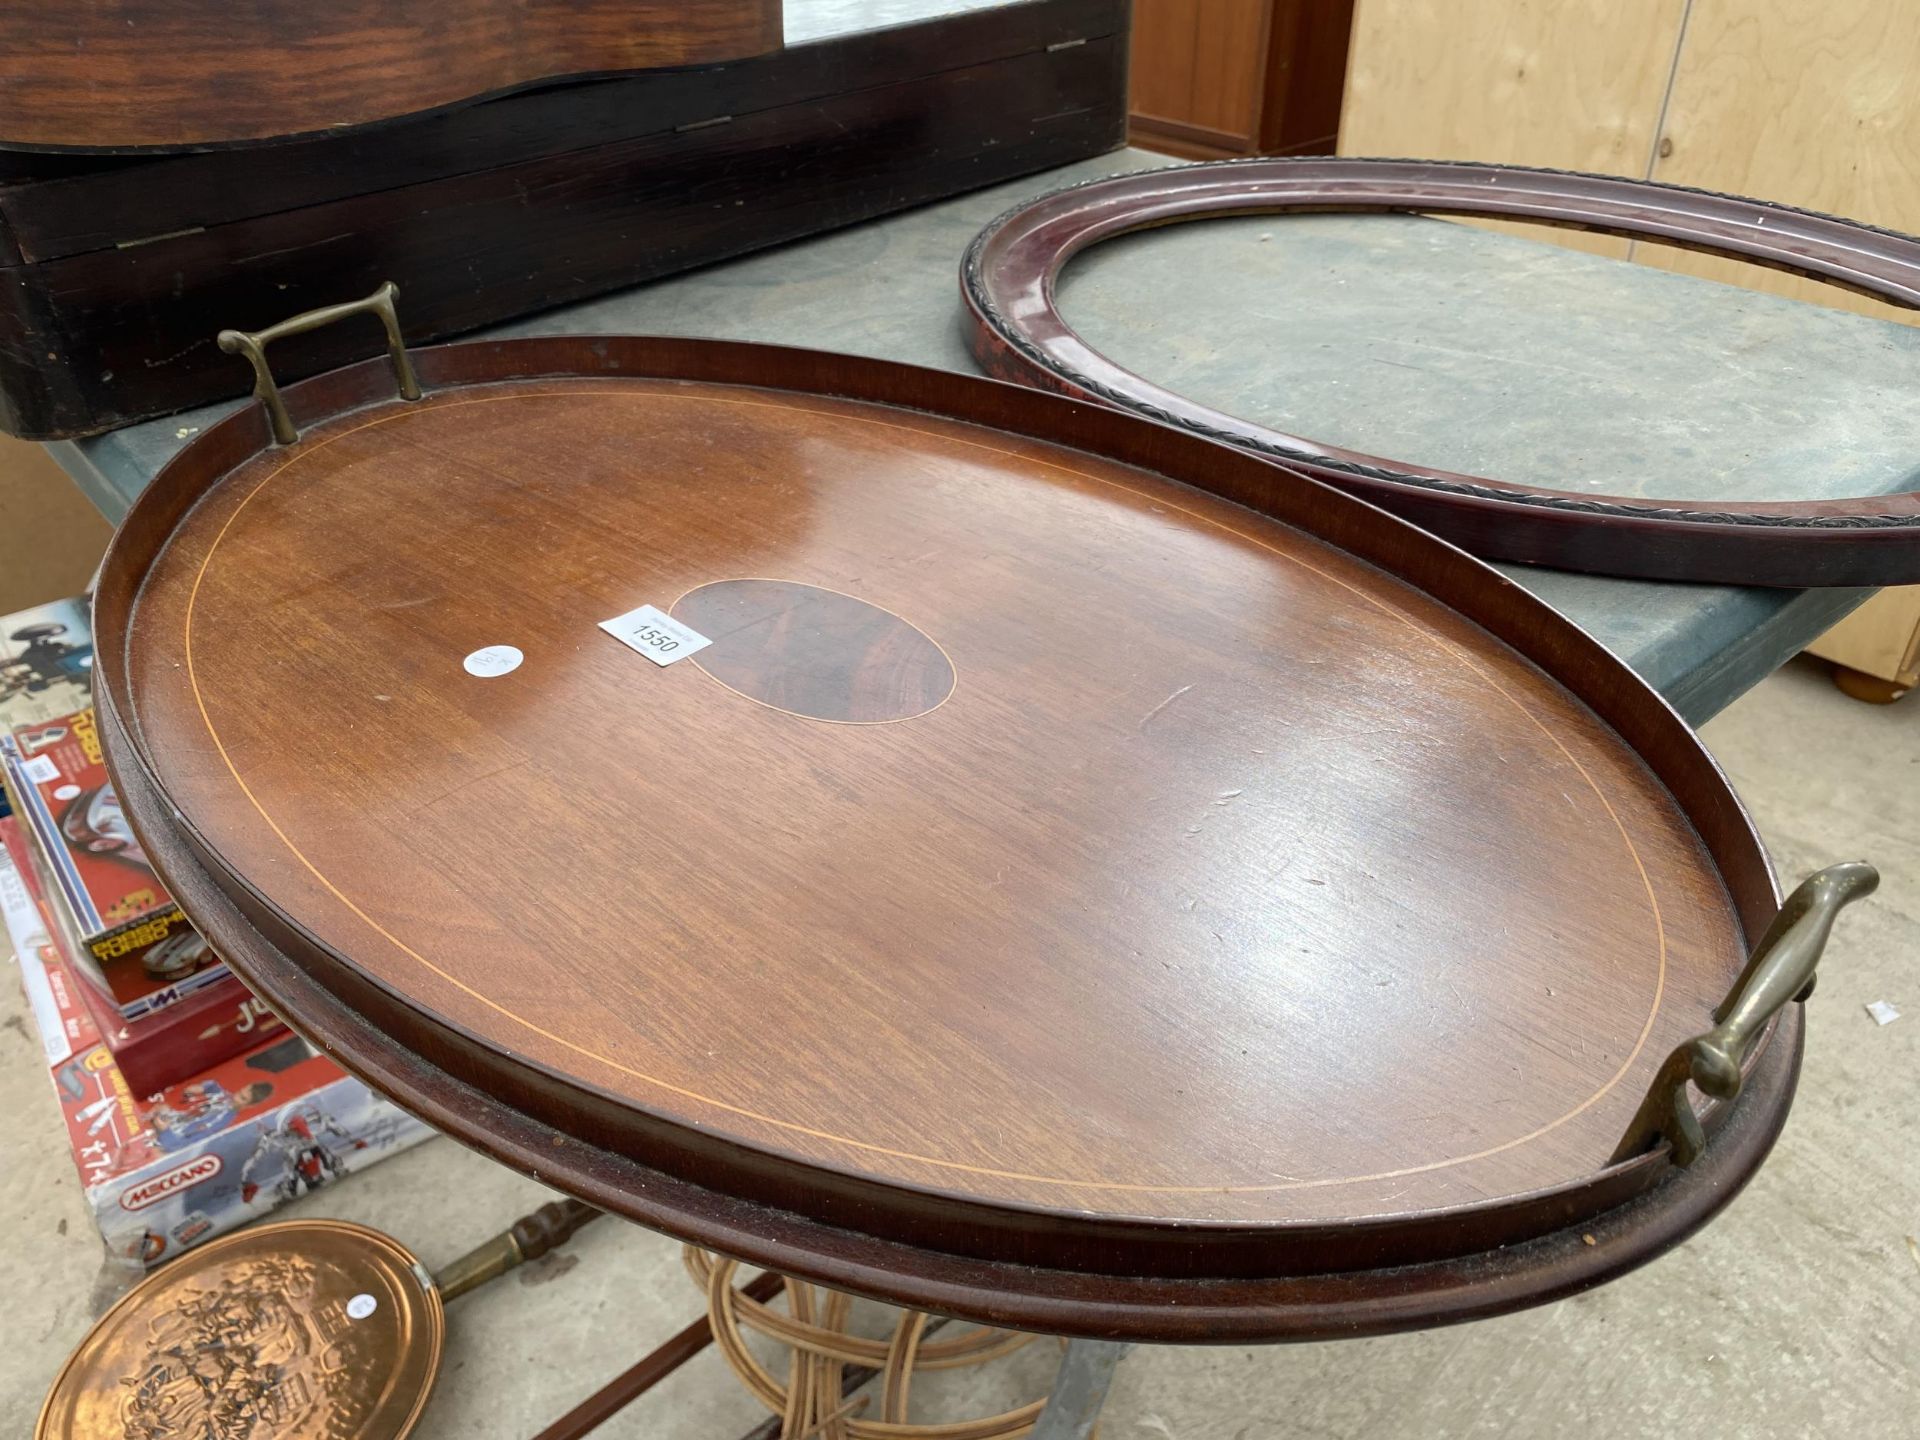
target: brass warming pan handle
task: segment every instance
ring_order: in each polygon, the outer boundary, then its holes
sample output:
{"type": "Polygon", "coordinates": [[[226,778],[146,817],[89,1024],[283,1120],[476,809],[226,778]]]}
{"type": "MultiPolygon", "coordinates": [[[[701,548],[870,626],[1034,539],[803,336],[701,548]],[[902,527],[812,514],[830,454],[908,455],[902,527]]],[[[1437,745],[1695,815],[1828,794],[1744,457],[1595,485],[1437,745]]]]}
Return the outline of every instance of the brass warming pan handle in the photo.
{"type": "Polygon", "coordinates": [[[1646,1152],[1664,1138],[1669,1142],[1675,1165],[1691,1165],[1705,1145],[1705,1135],[1686,1093],[1689,1081],[1717,1100],[1731,1101],[1740,1093],[1748,1050],[1769,1021],[1789,1000],[1805,1002],[1814,988],[1816,968],[1838,912],[1848,903],[1872,894],[1880,882],[1877,870],[1863,862],[1846,862],[1823,869],[1804,880],[1786,900],[1727,997],[1714,1013],[1715,1028],[1683,1043],[1667,1058],[1609,1162],[1616,1165],[1646,1152]]]}
{"type": "Polygon", "coordinates": [[[275,444],[291,445],[299,436],[274,379],[266,355],[266,346],[278,339],[311,331],[352,316],[369,313],[380,319],[387,336],[389,357],[400,397],[410,401],[421,399],[423,392],[404,345],[394,303],[398,289],[391,281],[382,283],[371,295],[359,300],[319,308],[296,315],[256,333],[228,329],[218,332],[217,343],[225,353],[246,355],[256,374],[253,395],[262,401],[268,412],[275,444]]]}
{"type": "Polygon", "coordinates": [[[600,1217],[603,1212],[572,1198],[548,1203],[516,1221],[512,1227],[450,1263],[435,1278],[443,1300],[450,1301],[556,1248],[586,1224],[600,1217]]]}

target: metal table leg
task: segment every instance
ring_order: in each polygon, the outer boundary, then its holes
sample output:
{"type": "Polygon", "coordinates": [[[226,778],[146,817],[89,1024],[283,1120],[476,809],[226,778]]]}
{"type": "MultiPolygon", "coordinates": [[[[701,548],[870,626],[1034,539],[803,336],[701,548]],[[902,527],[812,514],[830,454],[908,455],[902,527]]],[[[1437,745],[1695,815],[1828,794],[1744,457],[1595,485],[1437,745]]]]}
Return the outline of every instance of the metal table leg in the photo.
{"type": "Polygon", "coordinates": [[[1087,1440],[1094,1429],[1118,1364],[1131,1346],[1124,1343],[1080,1339],[1069,1342],[1046,1406],[1029,1440],[1087,1440]]]}

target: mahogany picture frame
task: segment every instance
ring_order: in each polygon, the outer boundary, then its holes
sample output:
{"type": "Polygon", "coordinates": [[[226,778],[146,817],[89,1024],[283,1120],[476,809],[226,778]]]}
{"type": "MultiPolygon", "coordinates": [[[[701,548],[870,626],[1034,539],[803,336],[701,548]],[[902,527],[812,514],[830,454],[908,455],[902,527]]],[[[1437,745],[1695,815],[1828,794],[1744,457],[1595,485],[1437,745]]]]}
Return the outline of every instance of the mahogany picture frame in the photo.
{"type": "Polygon", "coordinates": [[[1489,216],[1640,238],[1782,270],[1909,308],[1920,308],[1920,240],[1860,223],[1747,198],[1614,177],[1502,165],[1395,159],[1257,158],[1134,172],[1056,190],[1005,213],[979,232],[964,255],[960,277],[972,353],[985,373],[1117,407],[1279,461],[1383,507],[1485,558],[1626,577],[1794,588],[1920,583],[1920,491],[1843,498],[1763,502],[1656,500],[1613,494],[1572,493],[1425,466],[1282,432],[1183,397],[1107,358],[1074,330],[1059,308],[1054,290],[1067,264],[1093,245],[1146,228],[1235,215],[1319,212],[1489,216]]]}

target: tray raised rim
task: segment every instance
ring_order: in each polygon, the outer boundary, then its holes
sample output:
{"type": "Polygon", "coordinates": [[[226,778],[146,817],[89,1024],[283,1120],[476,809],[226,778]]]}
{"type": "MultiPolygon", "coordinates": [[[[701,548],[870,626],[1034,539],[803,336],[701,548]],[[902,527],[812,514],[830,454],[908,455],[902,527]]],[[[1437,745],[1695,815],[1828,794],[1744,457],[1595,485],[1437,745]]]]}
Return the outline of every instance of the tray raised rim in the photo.
{"type": "MultiPolygon", "coordinates": [[[[869,1277],[848,1287],[890,1298],[926,1297],[927,1274],[952,1265],[1000,1267],[1009,1283],[1035,1264],[1084,1281],[1142,1275],[1178,1287],[1272,1283],[1354,1285],[1383,1265],[1457,1262],[1502,1245],[1519,1246],[1645,1197],[1691,1194],[1659,1151],[1559,1188],[1480,1204],[1351,1222],[1180,1222],[1075,1217],[1068,1211],[952,1197],[896,1182],[833,1175],[827,1168],[683,1133],[572,1078],[538,1071],[419,1011],[276,914],[211,852],[165,796],[140,735],[127,683],[126,627],[147,567],[198,495],[267,444],[262,414],[251,406],[199,436],[147,489],[113,542],[96,600],[102,730],[124,805],[168,884],[243,975],[345,1065],[439,1127],[506,1158],[510,1129],[572,1114],[571,1133],[524,1170],[673,1233],[700,1239],[714,1206],[747,1206],[768,1219],[767,1237],[729,1234],[729,1252],[838,1284],[848,1245],[896,1256],[889,1287],[869,1277]],[[644,1153],[660,1163],[624,1202],[610,1197],[605,1174],[644,1153]],[[658,1202],[675,1185],[698,1191],[679,1210],[658,1202]],[[491,1080],[494,1098],[476,1106],[476,1079],[491,1080]],[[844,1228],[855,1213],[878,1218],[860,1231],[844,1228]]],[[[1750,939],[1770,920],[1778,900],[1761,843],[1722,774],[1679,717],[1617,658],[1530,593],[1453,547],[1365,504],[1237,450],[1108,409],[1005,384],[865,359],[729,342],[623,337],[567,337],[440,346],[417,356],[428,388],[560,376],[649,376],[757,386],[894,405],[1082,449],[1163,474],[1166,466],[1209,476],[1209,490],[1306,532],[1426,592],[1527,657],[1600,715],[1666,784],[1715,861],[1750,939]]],[[[302,425],[385,401],[385,366],[368,361],[290,388],[288,398],[302,425]]],[[[1791,1098],[1791,1077],[1778,1089],[1759,1088],[1708,1124],[1773,1135],[1791,1098]]],[[[1614,1269],[1626,1268],[1671,1242],[1656,1225],[1645,1243],[1615,1246],[1614,1269]]],[[[1757,1046],[1750,1073],[1779,1068],[1778,1045],[1757,1046]]],[[[1762,1144],[1734,1174],[1742,1179],[1765,1153],[1762,1144]]],[[[1269,1308],[1261,1325],[1295,1324],[1269,1308]]],[[[1712,1213],[1693,1204],[1686,1230],[1712,1213]]],[[[1066,1330],[1048,1308],[1042,1328],[1066,1330]]]]}

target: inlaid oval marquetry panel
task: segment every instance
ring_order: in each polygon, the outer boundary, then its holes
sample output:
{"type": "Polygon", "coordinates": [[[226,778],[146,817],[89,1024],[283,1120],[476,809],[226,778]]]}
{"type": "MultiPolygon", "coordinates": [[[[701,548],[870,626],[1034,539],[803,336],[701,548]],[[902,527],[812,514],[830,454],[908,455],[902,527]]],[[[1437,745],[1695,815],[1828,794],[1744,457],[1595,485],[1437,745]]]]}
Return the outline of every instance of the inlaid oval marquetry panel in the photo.
{"type": "Polygon", "coordinates": [[[692,590],[673,605],[671,614],[714,642],[694,662],[714,678],[746,698],[800,717],[843,723],[883,723],[915,718],[937,708],[953,691],[956,673],[948,656],[934,640],[902,617],[849,594],[790,580],[743,578],[717,581],[692,590]]]}

